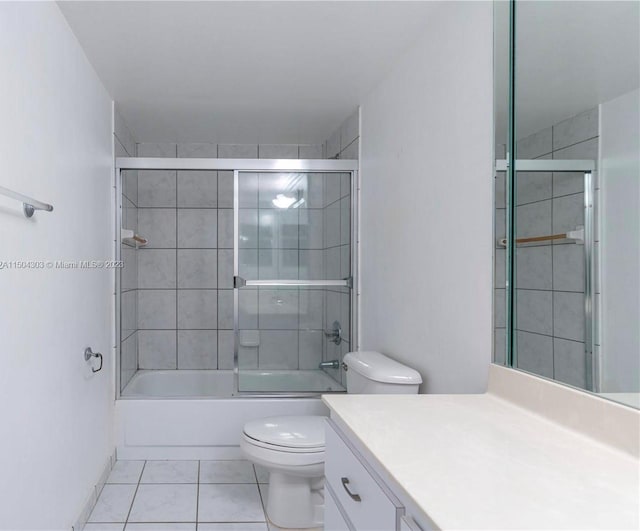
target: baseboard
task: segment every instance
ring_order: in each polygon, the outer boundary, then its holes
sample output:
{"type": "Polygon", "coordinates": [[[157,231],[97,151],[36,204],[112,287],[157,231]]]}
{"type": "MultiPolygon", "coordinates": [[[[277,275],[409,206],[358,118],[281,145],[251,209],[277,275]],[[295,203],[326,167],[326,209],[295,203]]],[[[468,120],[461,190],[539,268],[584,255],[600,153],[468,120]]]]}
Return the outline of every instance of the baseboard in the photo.
{"type": "Polygon", "coordinates": [[[117,448],[117,455],[119,460],[224,460],[242,459],[243,455],[239,446],[125,446],[117,448]]]}
{"type": "Polygon", "coordinates": [[[75,523],[72,527],[70,531],[82,531],[89,518],[92,511],[111,471],[116,461],[116,451],[115,449],[111,456],[108,457],[96,484],[91,490],[75,523]]]}

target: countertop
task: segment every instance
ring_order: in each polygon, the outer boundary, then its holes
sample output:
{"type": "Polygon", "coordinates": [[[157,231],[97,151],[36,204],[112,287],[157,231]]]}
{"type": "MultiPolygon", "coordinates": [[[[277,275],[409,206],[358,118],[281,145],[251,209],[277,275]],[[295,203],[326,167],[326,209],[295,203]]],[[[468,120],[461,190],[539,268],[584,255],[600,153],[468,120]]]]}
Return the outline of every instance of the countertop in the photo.
{"type": "Polygon", "coordinates": [[[341,421],[375,460],[379,469],[388,474],[399,489],[394,489],[400,498],[410,498],[439,529],[637,529],[640,525],[639,461],[630,455],[548,420],[495,395],[488,393],[475,395],[324,395],[323,400],[331,410],[331,416],[341,421]]]}

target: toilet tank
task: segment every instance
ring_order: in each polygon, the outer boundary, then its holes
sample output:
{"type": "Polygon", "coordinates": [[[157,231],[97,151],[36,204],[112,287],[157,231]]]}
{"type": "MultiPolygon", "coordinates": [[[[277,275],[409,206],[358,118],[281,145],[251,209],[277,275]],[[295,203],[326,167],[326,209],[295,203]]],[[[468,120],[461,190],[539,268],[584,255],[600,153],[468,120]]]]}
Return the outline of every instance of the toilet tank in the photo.
{"type": "Polygon", "coordinates": [[[378,352],[372,351],[349,352],[343,358],[347,381],[347,392],[351,394],[416,394],[422,379],[418,372],[378,352]]]}

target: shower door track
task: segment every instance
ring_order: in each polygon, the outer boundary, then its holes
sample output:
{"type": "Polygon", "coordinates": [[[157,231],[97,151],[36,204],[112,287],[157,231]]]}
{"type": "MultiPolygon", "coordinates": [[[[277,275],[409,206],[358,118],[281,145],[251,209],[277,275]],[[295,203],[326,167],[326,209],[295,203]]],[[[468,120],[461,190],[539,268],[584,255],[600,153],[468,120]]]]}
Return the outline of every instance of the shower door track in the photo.
{"type": "MultiPolygon", "coordinates": [[[[595,284],[595,270],[593,266],[594,254],[594,189],[593,174],[596,168],[595,160],[559,160],[521,159],[515,161],[513,171],[534,172],[579,172],[584,174],[584,324],[584,337],[586,364],[587,390],[598,392],[600,387],[600,361],[594,354],[594,329],[595,325],[593,301],[594,297],[593,288],[595,284]]],[[[506,331],[506,364],[517,369],[517,352],[513,347],[513,338],[514,323],[512,317],[506,331]]],[[[512,258],[515,254],[516,241],[510,241],[508,237],[506,242],[507,258],[507,264],[514,264],[512,258]]],[[[509,160],[501,159],[495,161],[495,171],[509,171],[509,160]]],[[[515,282],[506,282],[507,297],[511,300],[515,300],[515,282]]],[[[511,204],[510,198],[515,197],[515,193],[507,193],[506,211],[515,210],[516,205],[511,204]]],[[[515,226],[507,233],[516,234],[515,226]]],[[[507,278],[515,278],[514,272],[507,278]]]]}
{"type": "MultiPolygon", "coordinates": [[[[234,275],[238,277],[238,227],[237,220],[238,198],[237,181],[239,174],[244,172],[259,173],[283,172],[326,173],[350,173],[351,179],[351,277],[335,283],[328,281],[314,281],[325,286],[333,285],[351,288],[351,335],[355,351],[358,347],[358,317],[359,295],[358,273],[359,268],[358,202],[360,189],[358,160],[316,159],[228,159],[194,158],[132,157],[117,157],[115,161],[115,202],[116,208],[115,225],[115,259],[121,261],[122,189],[121,171],[130,170],[171,170],[234,171],[234,275]]],[[[315,391],[307,392],[252,392],[239,390],[238,342],[237,336],[234,341],[234,387],[233,396],[239,396],[255,398],[306,398],[317,397],[323,393],[315,391]]],[[[115,269],[116,365],[116,399],[121,399],[120,379],[121,349],[120,274],[115,269]]],[[[234,285],[234,335],[238,335],[238,290],[234,285]]],[[[271,282],[271,286],[281,283],[286,286],[288,281],[247,281],[252,285],[259,285],[263,282],[271,282]]]]}

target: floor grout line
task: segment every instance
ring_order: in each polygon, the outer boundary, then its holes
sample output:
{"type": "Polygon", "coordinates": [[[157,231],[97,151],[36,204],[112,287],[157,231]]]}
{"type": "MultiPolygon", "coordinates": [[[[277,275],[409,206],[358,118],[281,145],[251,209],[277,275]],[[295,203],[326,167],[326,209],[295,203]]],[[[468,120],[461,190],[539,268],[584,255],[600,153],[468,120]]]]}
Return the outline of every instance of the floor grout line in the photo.
{"type": "Polygon", "coordinates": [[[136,488],[134,492],[134,496],[132,498],[131,503],[124,525],[123,530],[126,529],[131,513],[141,482],[142,477],[147,463],[147,461],[145,460],[141,471],[140,474],[136,488]]]}

